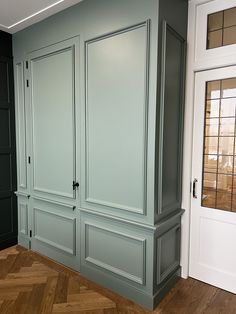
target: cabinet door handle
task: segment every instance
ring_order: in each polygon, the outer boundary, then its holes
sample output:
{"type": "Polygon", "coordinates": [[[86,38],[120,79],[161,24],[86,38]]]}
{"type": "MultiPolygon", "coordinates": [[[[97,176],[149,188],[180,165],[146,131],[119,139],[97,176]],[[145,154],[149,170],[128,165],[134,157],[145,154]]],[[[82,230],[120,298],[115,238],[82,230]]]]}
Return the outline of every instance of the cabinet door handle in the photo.
{"type": "Polygon", "coordinates": [[[197,199],[197,195],[196,190],[198,180],[195,178],[193,182],[193,198],[197,199]]]}
{"type": "Polygon", "coordinates": [[[72,187],[73,185],[73,190],[77,190],[75,189],[79,188],[79,183],[74,181],[73,182],[72,187]]]}

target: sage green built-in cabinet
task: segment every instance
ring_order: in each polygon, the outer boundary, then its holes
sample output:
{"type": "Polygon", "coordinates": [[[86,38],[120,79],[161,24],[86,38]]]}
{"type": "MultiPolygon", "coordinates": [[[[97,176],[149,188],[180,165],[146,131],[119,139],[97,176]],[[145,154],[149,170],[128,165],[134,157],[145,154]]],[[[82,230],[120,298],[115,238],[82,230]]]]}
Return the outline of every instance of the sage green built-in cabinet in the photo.
{"type": "Polygon", "coordinates": [[[79,271],[85,276],[149,308],[153,308],[178,278],[180,271],[181,192],[182,141],[184,90],[185,44],[187,21],[187,0],[85,0],[78,4],[14,35],[13,40],[15,67],[15,86],[17,121],[18,183],[19,243],[79,271]]]}

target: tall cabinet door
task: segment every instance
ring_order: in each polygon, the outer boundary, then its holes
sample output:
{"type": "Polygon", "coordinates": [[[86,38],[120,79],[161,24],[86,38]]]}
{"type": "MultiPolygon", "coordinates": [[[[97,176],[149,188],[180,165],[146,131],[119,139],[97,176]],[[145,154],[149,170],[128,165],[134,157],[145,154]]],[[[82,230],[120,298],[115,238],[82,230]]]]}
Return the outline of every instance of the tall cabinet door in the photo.
{"type": "Polygon", "coordinates": [[[33,249],[76,269],[79,268],[78,256],[79,248],[79,242],[76,238],[76,231],[79,227],[78,198],[78,188],[76,184],[79,175],[76,171],[76,147],[79,152],[79,142],[76,137],[76,127],[75,106],[77,99],[75,92],[76,77],[75,62],[77,47],[76,40],[67,40],[67,41],[41,49],[29,55],[28,83],[29,87],[28,97],[31,108],[31,161],[31,192],[30,211],[31,217],[30,222],[32,233],[31,245],[33,249]]]}
{"type": "Polygon", "coordinates": [[[17,221],[16,198],[14,194],[16,186],[15,142],[14,111],[13,88],[13,78],[12,59],[4,57],[0,57],[0,218],[0,249],[15,244],[17,240],[17,221]]]}
{"type": "Polygon", "coordinates": [[[147,206],[148,199],[147,178],[147,142],[148,90],[149,34],[149,20],[138,25],[100,37],[86,41],[86,69],[85,74],[86,80],[85,127],[85,151],[83,156],[85,156],[83,171],[83,183],[81,193],[83,209],[93,210],[129,219],[139,220],[148,219],[151,206],[147,206]]]}

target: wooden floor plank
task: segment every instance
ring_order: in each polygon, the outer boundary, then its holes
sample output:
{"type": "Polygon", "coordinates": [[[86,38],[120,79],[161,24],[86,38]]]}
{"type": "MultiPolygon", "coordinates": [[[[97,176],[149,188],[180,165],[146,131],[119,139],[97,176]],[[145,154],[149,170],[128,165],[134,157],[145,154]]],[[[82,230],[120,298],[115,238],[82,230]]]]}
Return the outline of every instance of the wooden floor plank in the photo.
{"type": "Polygon", "coordinates": [[[153,312],[147,310],[120,296],[115,293],[85,279],[78,273],[48,259],[34,252],[28,251],[20,246],[16,246],[6,250],[0,251],[0,314],[50,314],[54,313],[65,314],[148,314],[152,313],[157,314],[236,314],[236,295],[227,292],[190,278],[187,280],[180,280],[153,312]]]}

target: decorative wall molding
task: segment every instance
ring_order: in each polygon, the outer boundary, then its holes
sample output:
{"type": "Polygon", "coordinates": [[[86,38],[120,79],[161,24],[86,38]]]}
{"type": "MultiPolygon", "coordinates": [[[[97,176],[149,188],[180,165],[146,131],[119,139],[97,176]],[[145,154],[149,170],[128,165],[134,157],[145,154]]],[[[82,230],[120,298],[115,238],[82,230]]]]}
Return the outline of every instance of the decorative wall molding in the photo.
{"type": "Polygon", "coordinates": [[[34,110],[33,95],[33,83],[34,79],[33,72],[33,63],[46,58],[58,55],[66,52],[71,51],[72,58],[71,62],[72,68],[72,102],[73,100],[72,107],[73,116],[72,119],[74,124],[73,127],[74,131],[76,128],[75,123],[75,77],[75,40],[71,39],[60,43],[55,44],[45,48],[40,49],[29,54],[30,73],[31,85],[30,83],[31,95],[30,100],[31,104],[32,114],[32,148],[33,158],[32,162],[33,168],[33,188],[34,192],[39,193],[45,195],[47,199],[51,197],[61,197],[75,200],[76,196],[76,192],[72,189],[72,185],[73,181],[76,181],[75,155],[76,153],[76,137],[75,132],[72,133],[73,139],[73,176],[71,179],[71,193],[63,192],[55,190],[37,186],[36,179],[36,175],[35,171],[37,164],[37,159],[35,155],[35,140],[34,142],[35,134],[34,118],[35,116],[34,110]]]}
{"type": "MultiPolygon", "coordinates": [[[[33,238],[39,241],[56,249],[58,249],[64,252],[65,253],[76,256],[76,218],[67,217],[67,216],[56,213],[50,212],[44,209],[40,209],[34,206],[33,211],[33,227],[34,225],[33,232],[33,238]],[[70,223],[71,225],[71,229],[67,232],[71,231],[72,233],[73,241],[72,248],[69,248],[56,242],[49,239],[48,239],[43,235],[38,234],[38,230],[37,227],[38,219],[36,222],[36,214],[37,212],[43,214],[43,215],[47,215],[55,218],[55,226],[57,225],[56,220],[57,219],[66,221],[70,223]]],[[[58,233],[59,238],[61,234],[61,230],[56,230],[58,229],[54,228],[55,229],[50,231],[54,233],[57,231],[58,233]]]]}
{"type": "MultiPolygon", "coordinates": [[[[91,264],[113,273],[119,276],[141,285],[145,285],[146,279],[146,239],[144,238],[140,238],[113,230],[99,225],[88,222],[85,222],[85,261],[91,264]],[[140,277],[138,276],[133,275],[123,270],[96,259],[89,256],[89,248],[88,244],[89,232],[89,228],[92,228],[91,227],[114,235],[117,236],[117,240],[120,236],[120,238],[126,239],[126,241],[133,240],[140,244],[141,244],[142,248],[140,252],[140,257],[136,257],[142,259],[142,274],[140,274],[140,277]]],[[[129,258],[126,256],[124,256],[124,258],[129,258]]],[[[120,254],[122,254],[121,251],[120,254]]]]}
{"type": "Polygon", "coordinates": [[[86,89],[85,98],[85,156],[86,154],[85,163],[85,202],[92,204],[114,209],[123,210],[128,212],[137,214],[146,215],[147,207],[147,157],[148,135],[148,115],[149,93],[149,78],[150,56],[150,20],[146,20],[146,21],[124,28],[90,39],[85,42],[85,91],[86,89]],[[145,92],[144,106],[145,110],[144,119],[144,130],[145,134],[144,139],[144,147],[143,152],[144,156],[143,158],[144,162],[143,167],[144,174],[143,191],[143,208],[136,208],[120,204],[97,199],[94,198],[89,195],[89,169],[88,165],[89,155],[89,148],[88,150],[89,142],[89,132],[88,128],[89,124],[88,109],[88,97],[89,93],[88,88],[88,69],[89,63],[88,52],[89,46],[96,42],[100,41],[126,33],[139,29],[140,28],[146,28],[146,61],[144,86],[145,92]]]}
{"type": "MultiPolygon", "coordinates": [[[[162,184],[163,176],[163,156],[164,134],[164,126],[165,104],[165,97],[166,75],[166,66],[167,44],[167,34],[169,33],[174,37],[181,43],[182,51],[182,68],[186,69],[185,68],[186,42],[184,38],[179,34],[164,20],[162,26],[162,41],[161,72],[162,73],[161,80],[160,106],[159,130],[159,148],[158,181],[158,214],[162,214],[171,210],[177,209],[181,208],[182,179],[182,166],[178,164],[178,190],[176,194],[176,200],[171,202],[163,207],[163,199],[162,195],[163,191],[163,182],[162,184]]],[[[182,161],[182,157],[183,153],[182,150],[183,142],[182,138],[183,132],[183,119],[184,109],[183,113],[179,122],[179,143],[178,160],[182,161]]],[[[185,73],[184,69],[183,72],[181,81],[182,89],[182,96],[180,100],[182,108],[185,101],[184,99],[185,95],[185,89],[184,85],[185,79],[185,73]]]]}
{"type": "Polygon", "coordinates": [[[24,84],[25,80],[24,73],[24,61],[16,63],[15,68],[15,88],[16,94],[15,98],[16,106],[16,117],[17,117],[16,121],[17,133],[16,131],[17,140],[18,162],[17,161],[18,168],[17,166],[18,172],[18,184],[19,188],[26,190],[28,188],[27,175],[27,165],[26,160],[27,156],[26,147],[26,122],[25,99],[24,84]]]}
{"type": "Polygon", "coordinates": [[[28,234],[28,205],[19,202],[19,212],[18,210],[19,215],[18,220],[19,218],[19,232],[24,235],[27,236],[28,234]]]}
{"type": "Polygon", "coordinates": [[[169,275],[179,267],[180,257],[179,248],[180,234],[180,230],[181,226],[179,222],[178,224],[166,231],[166,232],[156,239],[156,255],[157,253],[156,259],[157,269],[156,284],[158,285],[162,283],[169,275]],[[163,270],[161,268],[164,261],[163,262],[163,257],[162,255],[164,251],[167,251],[173,249],[175,250],[175,256],[173,260],[174,261],[169,261],[169,265],[163,270]],[[173,248],[168,247],[164,247],[163,242],[168,237],[172,237],[173,243],[173,248]]]}

